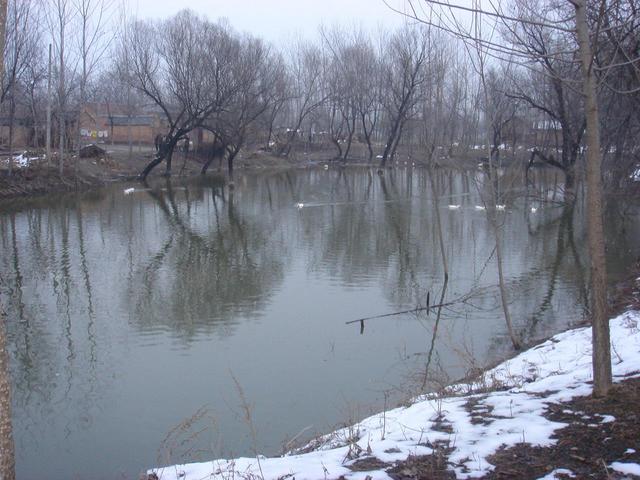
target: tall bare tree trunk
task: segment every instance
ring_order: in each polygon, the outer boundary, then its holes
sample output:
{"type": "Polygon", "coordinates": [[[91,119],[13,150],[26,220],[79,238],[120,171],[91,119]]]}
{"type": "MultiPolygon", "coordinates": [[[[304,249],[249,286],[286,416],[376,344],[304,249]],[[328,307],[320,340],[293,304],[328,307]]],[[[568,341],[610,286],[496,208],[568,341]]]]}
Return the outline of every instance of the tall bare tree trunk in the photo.
{"type": "Polygon", "coordinates": [[[49,168],[51,164],[51,119],[52,115],[51,98],[51,87],[52,83],[51,81],[52,59],[52,45],[49,43],[48,64],[47,87],[47,95],[46,118],[46,148],[47,168],[49,168]]]}
{"type": "MultiPolygon", "coordinates": [[[[6,347],[6,339],[5,316],[0,304],[0,480],[15,480],[15,455],[12,425],[11,392],[11,385],[9,369],[8,353],[6,347]]],[[[8,0],[0,0],[0,79],[4,75],[4,62],[5,32],[6,26],[7,8],[8,0]]]]}
{"type": "Polygon", "coordinates": [[[14,90],[12,86],[9,104],[9,135],[8,139],[9,161],[9,176],[12,176],[13,172],[14,162],[13,148],[14,136],[15,112],[15,99],[14,90]]]}
{"type": "Polygon", "coordinates": [[[5,322],[6,318],[4,312],[0,310],[0,419],[0,480],[15,480],[15,456],[12,425],[11,390],[11,386],[9,368],[9,358],[6,346],[6,333],[5,322]]]}
{"type": "Polygon", "coordinates": [[[607,291],[607,278],[603,224],[603,197],[601,165],[602,159],[600,145],[599,119],[595,73],[593,69],[593,58],[590,41],[585,0],[574,0],[576,19],[576,26],[584,85],[583,85],[585,100],[587,153],[586,158],[588,247],[591,265],[591,302],[590,311],[592,327],[594,396],[605,396],[612,386],[612,373],[610,349],[610,336],[608,318],[607,291]]]}
{"type": "Polygon", "coordinates": [[[59,174],[61,178],[63,176],[64,162],[65,136],[66,138],[65,106],[65,79],[64,70],[65,66],[64,55],[65,25],[62,19],[60,21],[60,46],[59,73],[58,98],[59,109],[58,113],[59,139],[59,174]]]}

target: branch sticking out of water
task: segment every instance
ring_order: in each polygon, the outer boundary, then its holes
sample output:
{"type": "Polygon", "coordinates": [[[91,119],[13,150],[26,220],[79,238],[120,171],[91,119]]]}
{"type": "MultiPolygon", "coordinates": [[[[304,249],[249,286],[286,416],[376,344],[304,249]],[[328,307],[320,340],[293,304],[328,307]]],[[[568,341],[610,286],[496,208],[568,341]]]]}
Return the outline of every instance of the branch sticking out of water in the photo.
{"type": "Polygon", "coordinates": [[[361,323],[361,331],[363,330],[364,322],[370,320],[406,314],[416,313],[426,311],[428,315],[431,309],[446,307],[465,302],[465,301],[472,296],[470,295],[451,301],[434,305],[429,305],[429,299],[426,306],[419,306],[412,309],[378,315],[351,320],[344,323],[348,325],[350,324],[361,323]]]}

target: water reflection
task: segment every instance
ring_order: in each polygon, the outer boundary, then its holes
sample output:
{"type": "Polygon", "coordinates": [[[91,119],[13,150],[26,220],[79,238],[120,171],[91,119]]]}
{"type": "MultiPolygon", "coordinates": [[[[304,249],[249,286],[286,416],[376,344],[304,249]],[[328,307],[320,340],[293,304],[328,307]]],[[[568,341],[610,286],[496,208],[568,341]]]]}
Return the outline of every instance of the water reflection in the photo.
{"type": "Polygon", "coordinates": [[[265,217],[237,211],[235,190],[225,191],[222,184],[206,187],[181,187],[176,191],[168,181],[163,188],[149,188],[147,193],[170,227],[155,239],[161,242],[159,248],[141,262],[130,280],[129,291],[130,309],[135,312],[135,323],[142,329],[160,329],[167,328],[187,341],[196,334],[208,333],[216,330],[218,334],[231,334],[233,325],[242,317],[260,316],[273,290],[282,280],[288,251],[282,233],[265,217]]]}
{"type": "MultiPolygon", "coordinates": [[[[191,183],[155,182],[125,197],[120,186],[84,195],[53,196],[40,200],[0,205],[1,287],[7,313],[7,333],[11,362],[18,476],[54,478],[136,476],[138,471],[157,462],[157,449],[169,429],[207,404],[218,429],[191,449],[204,454],[165,461],[193,460],[220,454],[248,454],[251,448],[244,424],[233,413],[238,401],[232,373],[253,405],[260,450],[277,452],[281,440],[313,425],[312,431],[322,431],[346,419],[340,414],[345,404],[363,405],[362,415],[392,399],[389,387],[399,396],[419,389],[426,377],[456,378],[471,368],[494,360],[509,351],[496,287],[495,242],[484,211],[477,209],[488,187],[484,172],[432,171],[397,169],[381,177],[369,170],[335,169],[248,174],[239,178],[233,191],[211,177],[191,183]],[[348,320],[424,305],[429,294],[432,303],[466,297],[466,301],[438,309],[430,315],[408,315],[370,321],[362,336],[359,327],[343,325],[348,320]],[[446,283],[437,227],[439,217],[449,279],[446,283]],[[407,374],[418,372],[417,383],[404,384],[407,374]],[[215,438],[224,438],[224,451],[211,446],[215,438]],[[427,362],[433,372],[424,376],[427,362]]],[[[500,214],[507,284],[515,326],[525,340],[543,337],[582,319],[588,301],[588,272],[585,254],[584,198],[579,194],[565,204],[556,180],[543,172],[532,172],[528,182],[520,172],[505,172],[500,179],[500,201],[509,206],[500,214]]],[[[614,275],[638,255],[636,205],[620,205],[613,198],[607,205],[609,260],[614,275]]]]}

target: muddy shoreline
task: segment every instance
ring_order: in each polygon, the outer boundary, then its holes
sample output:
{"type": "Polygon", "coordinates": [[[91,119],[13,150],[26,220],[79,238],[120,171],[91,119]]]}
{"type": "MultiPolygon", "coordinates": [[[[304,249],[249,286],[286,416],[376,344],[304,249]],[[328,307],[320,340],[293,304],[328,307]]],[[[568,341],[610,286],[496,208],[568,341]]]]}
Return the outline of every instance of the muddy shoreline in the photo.
{"type": "MultiPolygon", "coordinates": [[[[126,145],[101,145],[106,149],[104,155],[91,158],[82,158],[77,163],[74,157],[65,162],[63,176],[60,175],[55,159],[49,166],[42,158],[23,168],[15,169],[10,176],[6,166],[0,170],[0,200],[40,196],[45,194],[84,191],[115,183],[136,181],[144,168],[154,155],[154,150],[148,146],[137,147],[130,153],[126,145]]],[[[369,163],[366,153],[354,148],[355,154],[346,161],[335,158],[335,152],[326,148],[316,148],[303,152],[294,152],[286,158],[263,150],[249,150],[238,155],[234,164],[234,171],[256,171],[292,168],[311,168],[324,165],[378,169],[380,160],[376,157],[369,163]]],[[[175,153],[172,164],[172,178],[191,178],[200,176],[204,159],[189,153],[186,159],[181,153],[175,153]]],[[[434,161],[435,167],[462,169],[477,168],[479,159],[473,155],[460,155],[455,158],[441,157],[434,161]]],[[[387,168],[412,166],[417,167],[426,166],[421,156],[413,152],[405,152],[398,155],[398,160],[389,164],[387,168]]],[[[227,175],[226,162],[214,162],[206,174],[227,175]]],[[[163,163],[150,172],[149,179],[162,177],[165,171],[165,164],[163,163]]]]}

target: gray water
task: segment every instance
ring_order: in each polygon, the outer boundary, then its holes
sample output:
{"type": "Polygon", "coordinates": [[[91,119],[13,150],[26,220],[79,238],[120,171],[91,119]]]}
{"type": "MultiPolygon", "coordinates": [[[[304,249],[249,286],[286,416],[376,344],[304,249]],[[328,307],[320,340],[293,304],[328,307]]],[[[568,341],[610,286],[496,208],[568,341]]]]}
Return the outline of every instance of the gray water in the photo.
{"type": "MultiPolygon", "coordinates": [[[[11,357],[17,470],[19,479],[134,478],[148,467],[228,456],[280,453],[285,442],[301,432],[298,441],[355,420],[418,392],[434,328],[434,314],[410,314],[367,321],[362,335],[359,324],[345,325],[346,321],[415,307],[440,296],[443,280],[434,198],[426,170],[399,169],[379,178],[373,171],[328,169],[241,175],[232,191],[213,178],[191,183],[156,183],[151,190],[124,195],[122,185],[88,194],[59,196],[0,204],[1,287],[11,357]]],[[[585,316],[588,276],[582,196],[563,206],[555,175],[539,174],[529,189],[519,174],[503,176],[499,189],[507,210],[500,215],[510,307],[519,334],[529,342],[579,323],[585,316]]],[[[487,178],[480,172],[437,171],[434,175],[450,277],[445,300],[453,300],[474,291],[472,298],[443,310],[429,376],[429,386],[459,377],[510,354],[496,286],[495,239],[484,212],[476,209],[487,178]]],[[[611,202],[607,211],[608,259],[614,280],[639,253],[636,206],[611,202]]]]}

